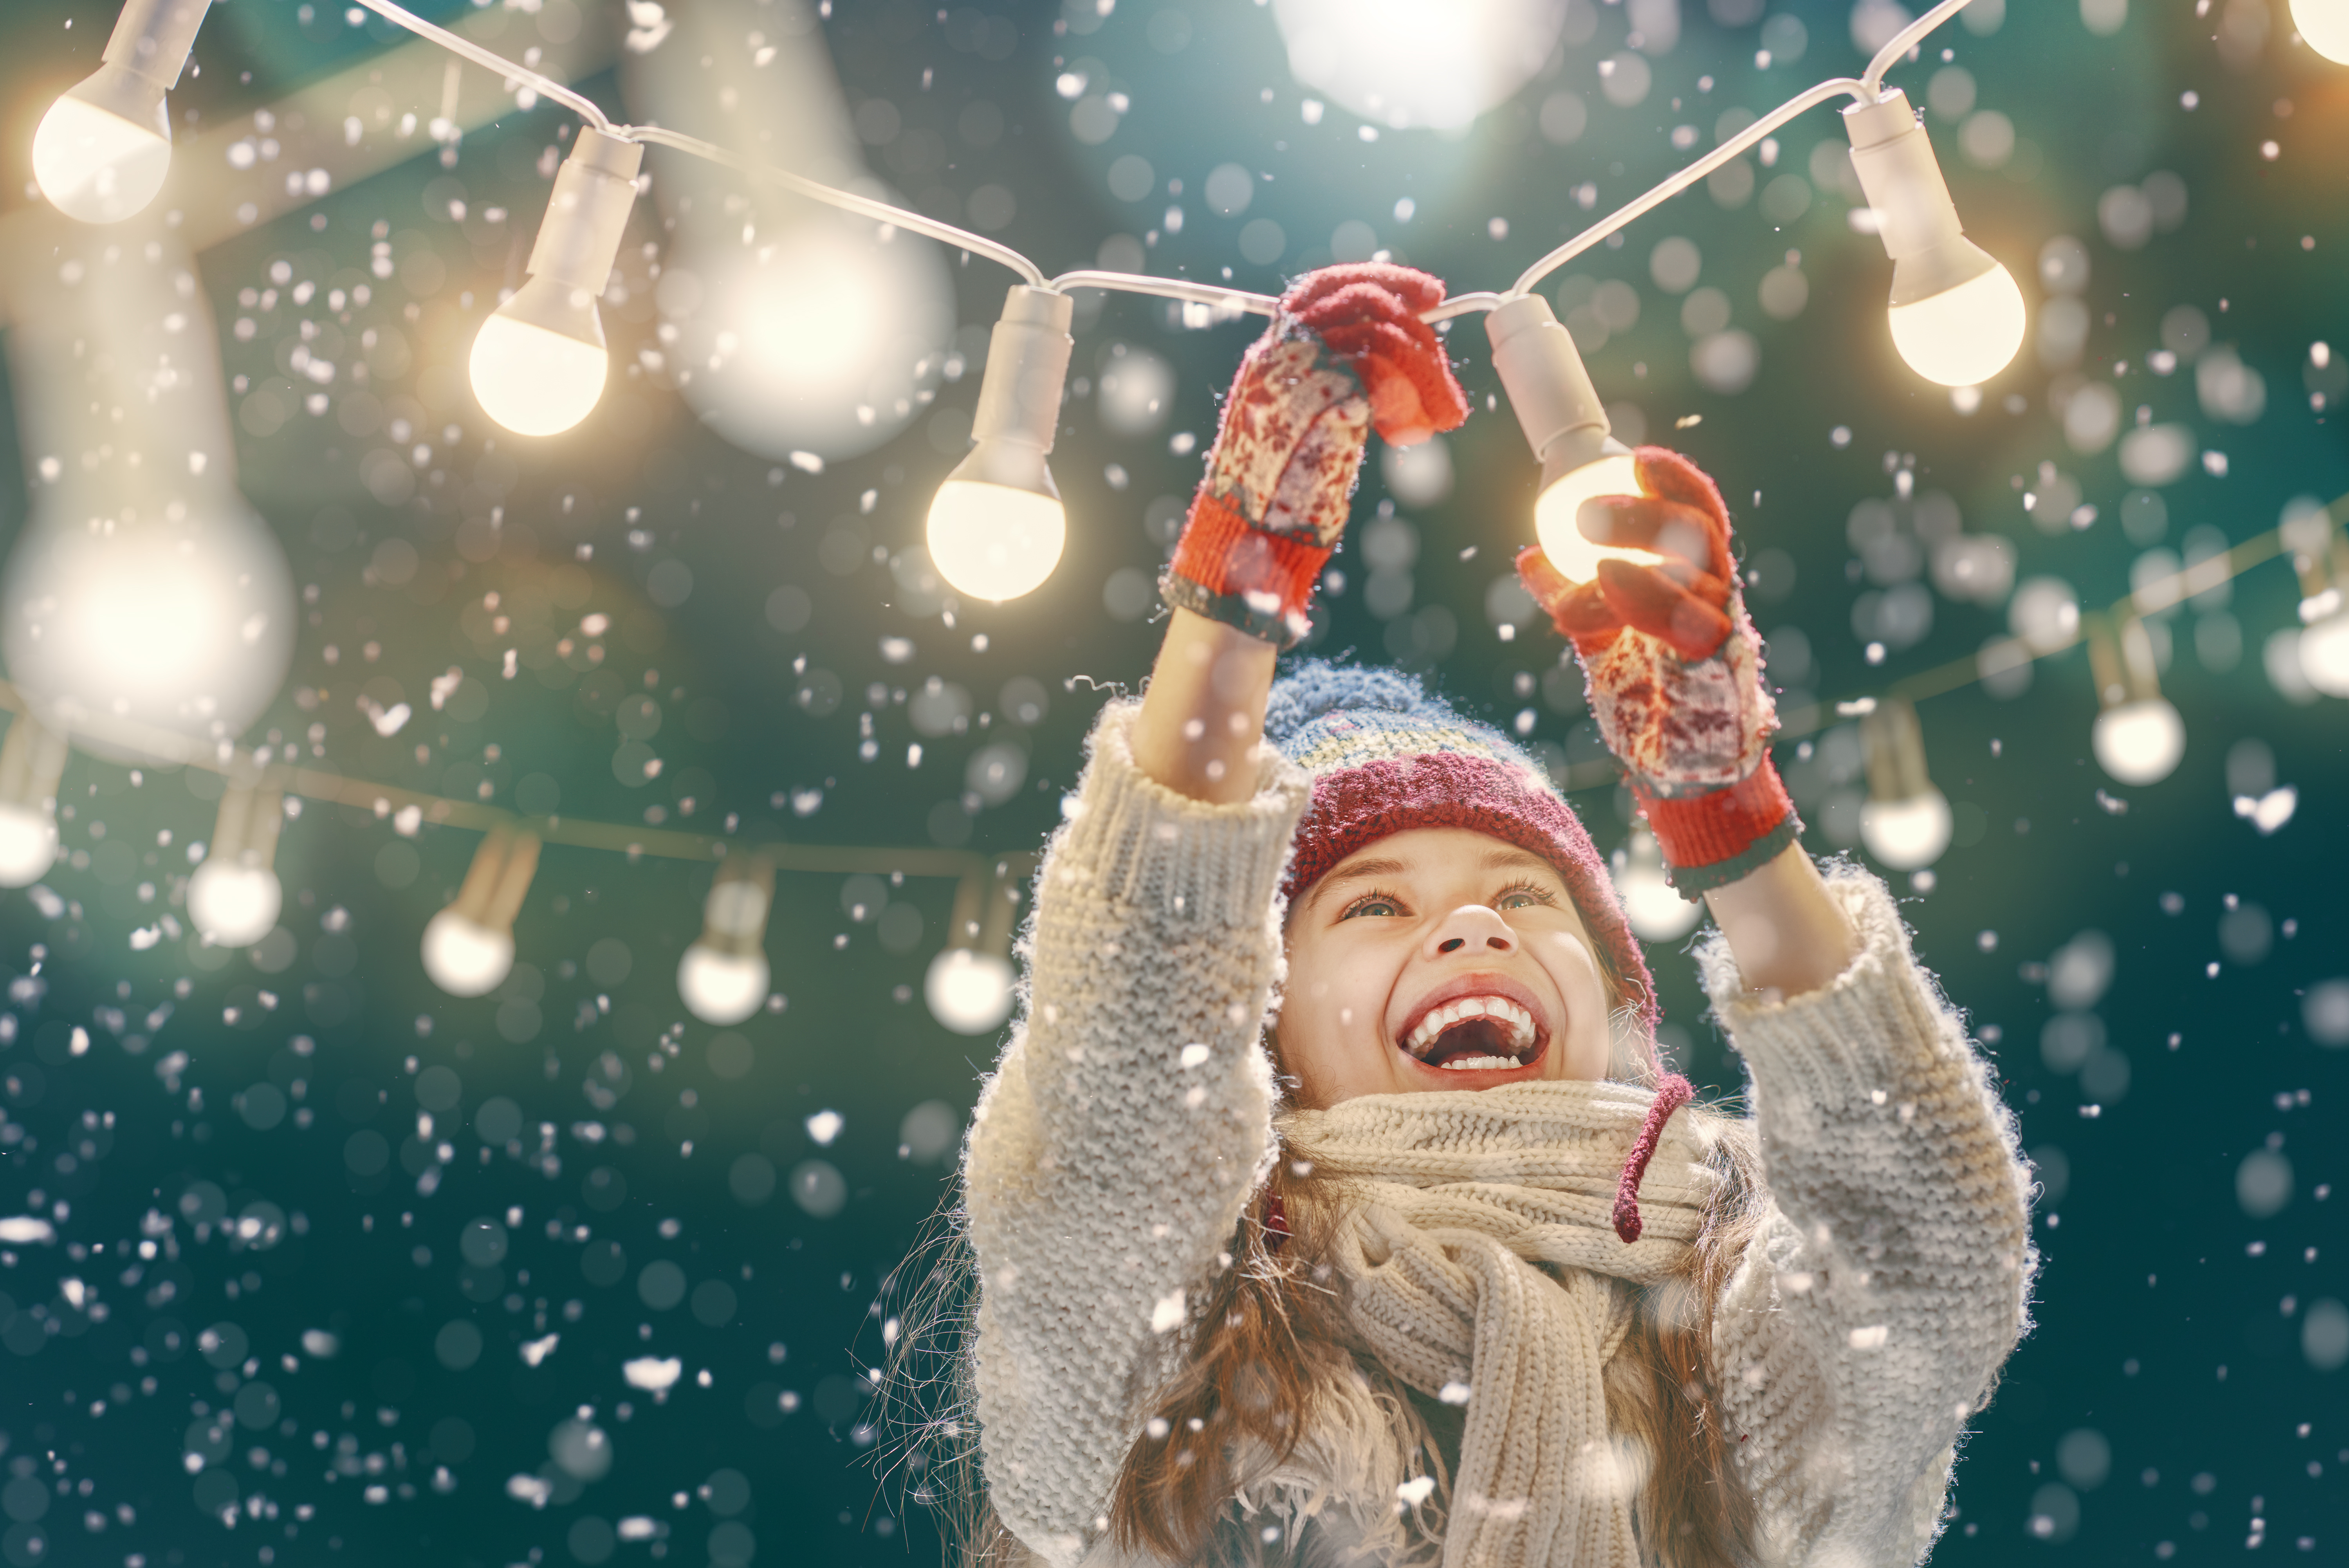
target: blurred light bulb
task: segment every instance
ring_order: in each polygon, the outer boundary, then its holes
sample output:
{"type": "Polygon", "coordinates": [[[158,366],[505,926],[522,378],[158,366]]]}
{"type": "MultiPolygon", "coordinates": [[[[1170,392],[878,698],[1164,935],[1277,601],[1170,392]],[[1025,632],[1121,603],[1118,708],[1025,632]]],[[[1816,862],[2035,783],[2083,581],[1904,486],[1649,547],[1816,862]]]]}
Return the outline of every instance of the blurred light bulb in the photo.
{"type": "Polygon", "coordinates": [[[1862,806],[1860,836],[1870,854],[1888,867],[1908,871],[1934,864],[1947,849],[1953,835],[1953,816],[1948,799],[1936,788],[1916,796],[1892,801],[1868,800],[1862,806]]]}
{"type": "Polygon", "coordinates": [[[10,722],[5,741],[0,741],[0,888],[26,887],[38,879],[55,861],[60,845],[54,804],[69,749],[62,736],[44,726],[30,714],[19,713],[10,722]]]}
{"type": "Polygon", "coordinates": [[[2093,748],[2099,763],[2116,781],[2131,785],[2150,784],[2168,776],[2181,760],[2187,739],[2182,719],[2176,708],[2165,699],[2151,696],[2106,708],[2096,718],[2092,733],[2093,748]]]}
{"type": "Polygon", "coordinates": [[[31,154],[34,175],[45,198],[67,215],[88,223],[113,223],[131,217],[150,204],[168,176],[172,149],[166,94],[176,86],[212,0],[126,0],[96,72],[56,99],[35,132],[31,154]]]}
{"type": "Polygon", "coordinates": [[[232,784],[223,794],[207,858],[191,876],[186,892],[190,918],[201,935],[215,947],[243,948],[260,940],[275,926],[282,906],[282,887],[274,870],[274,860],[284,814],[283,795],[278,790],[232,784]]]}
{"type": "Polygon", "coordinates": [[[1856,170],[1894,267],[1889,319],[1895,347],[1914,370],[1930,379],[1949,386],[1978,386],[2003,369],[2020,348],[2027,327],[2024,302],[2011,273],[1965,237],[1930,142],[1903,93],[1887,88],[1875,103],[1844,110],[1856,170]]]}
{"type": "Polygon", "coordinates": [[[968,1035],[987,1034],[999,1027],[1009,1015],[1013,1004],[1015,974],[1008,959],[958,946],[943,950],[932,961],[925,978],[925,1000],[934,1017],[946,1028],[968,1035]]]}
{"type": "Polygon", "coordinates": [[[608,353],[595,301],[608,283],[636,193],[635,181],[642,161],[642,146],[591,128],[583,128],[559,171],[528,267],[530,279],[484,322],[471,350],[470,375],[476,397],[491,418],[518,435],[550,436],[577,426],[598,402],[609,373],[608,353]]]}
{"type": "Polygon", "coordinates": [[[2291,10],[2294,26],[2302,39],[2315,53],[2336,64],[2349,65],[2349,0],[2292,0],[2291,10]]]}
{"type": "Polygon", "coordinates": [[[722,1027],[740,1023],[756,1013],[767,1000],[771,980],[770,965],[762,953],[738,954],[721,951],[698,941],[688,946],[681,958],[677,977],[678,992],[690,1012],[705,1023],[722,1027]]]}
{"type": "Polygon", "coordinates": [[[282,906],[282,887],[276,875],[267,867],[229,863],[214,858],[206,860],[191,876],[187,889],[187,905],[191,923],[209,942],[222,948],[243,948],[258,941],[275,926],[282,906]]]}
{"type": "Polygon", "coordinates": [[[457,997],[479,997],[499,986],[512,971],[517,950],[512,928],[534,875],[541,846],[534,835],[495,830],[484,836],[455,899],[429,921],[421,940],[421,959],[428,975],[441,991],[457,997]]]}
{"type": "Polygon", "coordinates": [[[1053,442],[1073,342],[1068,334],[1074,304],[1066,295],[1026,286],[1013,286],[994,332],[973,422],[974,448],[942,483],[927,516],[926,543],[934,566],[944,580],[961,594],[997,602],[1022,596],[1040,586],[1057,565],[1066,541],[1066,516],[1046,462],[1053,442]]]}
{"type": "Polygon", "coordinates": [[[677,978],[679,997],[697,1019],[723,1027],[742,1022],[756,1012],[767,1000],[771,974],[762,946],[773,894],[773,867],[763,856],[752,855],[722,863],[705,901],[704,932],[682,954],[677,978]]]}
{"type": "Polygon", "coordinates": [[[1642,494],[1630,451],[1611,437],[1606,414],[1574,342],[1542,296],[1511,299],[1485,317],[1495,369],[1542,470],[1535,514],[1536,536],[1553,566],[1571,582],[1588,582],[1596,576],[1599,561],[1611,557],[1651,565],[1662,558],[1651,552],[1597,545],[1582,535],[1578,521],[1582,504],[1597,496],[1642,494]]]}
{"type": "Polygon", "coordinates": [[[2296,644],[2302,669],[2310,685],[2321,692],[2339,698],[2349,698],[2349,608],[2341,608],[2313,621],[2302,631],[2296,644]]]}
{"type": "Polygon", "coordinates": [[[1678,939],[1695,928],[1704,910],[1700,903],[1683,898],[1669,880],[1653,835],[1642,829],[1635,831],[1625,849],[1619,852],[1612,874],[1629,921],[1635,934],[1644,940],[1661,941],[1678,939]]]}

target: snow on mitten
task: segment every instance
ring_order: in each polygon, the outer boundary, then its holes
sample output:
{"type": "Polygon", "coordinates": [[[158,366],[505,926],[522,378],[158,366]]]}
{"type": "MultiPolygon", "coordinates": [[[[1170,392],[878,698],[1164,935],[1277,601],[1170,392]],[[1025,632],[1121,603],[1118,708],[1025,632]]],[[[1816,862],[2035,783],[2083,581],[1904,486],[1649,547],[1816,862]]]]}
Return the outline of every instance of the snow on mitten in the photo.
{"type": "Polygon", "coordinates": [[[1686,898],[1740,879],[1793,843],[1802,827],[1769,757],[1768,742],[1777,724],[1775,704],[1761,680],[1760,642],[1744,606],[1726,510],[1714,483],[1687,460],[1665,448],[1641,447],[1634,461],[1645,495],[1587,502],[1577,523],[1595,543],[1650,551],[1663,558],[1654,566],[1604,558],[1590,583],[1569,583],[1535,545],[1517,557],[1523,583],[1573,643],[1583,666],[1591,712],[1657,837],[1673,885],[1686,898]]]}
{"type": "Polygon", "coordinates": [[[1212,618],[1286,649],[1307,631],[1312,587],[1343,530],[1371,426],[1392,443],[1409,444],[1464,422],[1468,409],[1434,333],[1417,315],[1443,300],[1441,280],[1398,265],[1360,264],[1328,267],[1303,277],[1284,296],[1271,326],[1247,352],[1226,401],[1216,439],[1161,593],[1166,603],[1212,618]]]}

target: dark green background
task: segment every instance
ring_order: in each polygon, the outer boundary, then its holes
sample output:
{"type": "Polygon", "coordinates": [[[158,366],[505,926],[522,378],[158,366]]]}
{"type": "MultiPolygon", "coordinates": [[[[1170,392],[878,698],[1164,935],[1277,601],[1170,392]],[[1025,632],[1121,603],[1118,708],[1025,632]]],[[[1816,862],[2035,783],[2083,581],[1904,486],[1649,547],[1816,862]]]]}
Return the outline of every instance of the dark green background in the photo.
{"type": "MultiPolygon", "coordinates": [[[[857,1371],[879,1357],[875,1286],[947,1189],[896,1151],[900,1117],[933,1098],[967,1108],[994,1044],[947,1033],[919,1003],[951,889],[908,879],[929,936],[895,956],[842,910],[839,877],[785,877],[768,950],[789,1008],[748,1029],[757,1065],[740,1084],[709,1071],[670,980],[709,876],[678,864],[550,849],[517,930],[528,968],[500,997],[452,1002],[415,959],[423,922],[462,875],[471,835],[426,829],[420,876],[395,890],[378,876],[392,832],[365,815],[313,806],[283,842],[291,968],[264,974],[180,943],[139,952],[127,879],[61,864],[47,884],[69,904],[57,919],[19,895],[0,903],[16,1023],[0,1064],[10,1117],[0,1210],[67,1199],[56,1247],[26,1246],[1,1271],[4,1462],[49,1488],[10,1490],[15,1561],[150,1563],[567,1562],[574,1521],[650,1516],[666,1555],[700,1563],[714,1512],[677,1502],[723,1469],[746,1476],[760,1563],[928,1561],[930,1524],[878,1490],[857,1371]],[[413,1131],[415,1074],[434,1064],[461,1079],[461,1115],[504,1095],[567,1130],[603,1058],[626,1064],[632,1144],[559,1141],[559,1179],[500,1154],[483,1164],[467,1127],[429,1197],[396,1164],[356,1178],[344,1153],[360,1123],[398,1145],[413,1131]],[[191,1352],[133,1362],[184,1333],[232,1321],[247,1334],[295,1434],[248,1429],[201,1480],[265,1501],[231,1532],[200,1512],[181,1458],[196,1400],[224,1407],[235,1385],[191,1352]],[[141,1216],[212,1184],[300,1215],[297,1232],[264,1251],[175,1232],[179,1258],[122,1282],[141,1216]],[[544,1464],[555,1423],[587,1404],[617,1461],[577,1499],[536,1511],[504,1492],[544,1464]],[[736,1295],[730,1321],[582,1278],[582,1249],[550,1220],[736,1295]],[[761,1148],[785,1172],[821,1152],[852,1195],[836,1218],[729,1193],[729,1167],[761,1148]],[[522,1310],[468,1299],[460,1231],[473,1218],[523,1210],[504,1267],[522,1310]],[[686,1378],[623,1421],[618,1363],[641,1353],[682,1358],[686,1378]],[[249,1129],[234,1107],[248,1085],[300,1085],[316,1119],[249,1129]],[[460,1317],[487,1338],[479,1364],[450,1372],[434,1335],[460,1317]],[[561,1346],[534,1369],[515,1350],[543,1302],[561,1346]],[[595,943],[616,937],[633,957],[620,983],[585,973],[595,943]],[[325,1479],[347,1433],[383,1476],[325,1479]],[[88,1282],[108,1315],[75,1309],[58,1282],[88,1282]],[[332,1359],[305,1355],[303,1332],[339,1337],[332,1359]],[[845,1118],[818,1152],[804,1119],[845,1118]]],[[[2234,587],[2240,664],[2201,668],[2182,611],[2166,685],[2189,732],[2183,765],[2100,810],[2082,652],[2052,659],[2010,702],[1967,687],[1922,709],[1932,769],[1979,835],[1905,906],[1923,960],[1994,1054],[2028,1146],[2068,1157],[2033,1229],[2046,1255],[2035,1326],[1967,1450],[1940,1563],[2230,1557],[2266,1519],[2264,1551],[2349,1552],[2339,1468],[2349,1461],[2341,1376],[2300,1354],[2300,1309],[2349,1293],[2323,1183],[2335,1181],[2349,1058],[2313,1044],[2302,993],[2349,967],[2343,708],[2287,701],[2260,669],[2298,590],[2282,563],[2234,587]],[[2044,961],[2081,929],[2112,937],[2118,978],[2100,1005],[2127,1096],[2087,1114],[2075,1080],[2045,1070],[2044,961]],[[2065,1433],[2108,1438],[2113,1466],[2066,1542],[2028,1533],[2065,1433]],[[2302,794],[2272,837],[2230,813],[2223,759],[2257,736],[2302,794]],[[2277,1144],[2297,1193],[2271,1220],[2238,1207],[2245,1153],[2277,1144]],[[2270,910],[2280,929],[2261,961],[2221,960],[2222,898],[2270,910]]],[[[298,733],[328,643],[381,645],[379,674],[419,701],[451,662],[485,683],[490,707],[427,766],[337,699],[318,715],[346,773],[503,801],[527,774],[554,782],[564,815],[710,827],[739,814],[738,836],[926,846],[977,734],[905,763],[905,711],[876,716],[880,761],[856,760],[867,682],[967,686],[983,710],[1015,675],[1052,697],[1013,803],[982,812],[971,845],[1031,850],[1056,816],[1107,688],[1137,680],[1156,635],[1104,613],[1102,585],[1164,557],[1144,514],[1199,472],[1172,431],[1212,431],[1215,395],[1252,328],[1174,328],[1158,302],[1118,297],[1081,318],[1075,374],[1114,341],[1173,361],[1177,401],[1164,429],[1141,438],[1104,431],[1081,393],[1054,458],[1072,537],[1042,591],[954,629],[893,609],[888,569],[821,556],[917,544],[928,494],[959,450],[951,413],[819,476],[732,451],[641,379],[569,437],[515,444],[464,409],[451,472],[505,472],[506,545],[492,561],[455,549],[455,504],[375,503],[332,421],[240,439],[243,484],[321,591],[280,707],[257,726],[298,733]],[[586,607],[612,614],[614,678],[551,668],[500,679],[460,617],[491,587],[526,602],[594,545],[586,607]],[[646,689],[669,711],[660,779],[624,788],[609,766],[619,689],[646,689]],[[399,589],[362,580],[381,539],[410,539],[423,569],[399,589]],[[657,562],[690,568],[691,598],[664,616],[641,587],[657,562]],[[792,660],[834,671],[850,694],[812,718],[792,660]],[[763,618],[780,585],[811,595],[815,614],[786,638],[763,618]],[[813,815],[790,812],[787,793],[823,787],[813,815]],[[910,663],[883,660],[888,635],[914,640],[910,663]]],[[[947,165],[878,150],[879,172],[916,192],[1009,186],[1019,201],[1007,237],[1051,271],[1158,217],[1108,192],[1110,160],[1139,151],[1189,193],[1150,268],[1273,288],[1363,218],[1456,289],[1500,286],[1586,216],[1568,192],[1593,180],[1610,208],[1678,164],[1667,133],[1857,68],[1840,5],[1794,4],[1810,51],[1757,73],[1752,28],[1724,29],[1692,3],[1647,101],[1606,107],[1594,67],[1624,22],[1600,6],[1597,36],[1460,139],[1303,125],[1268,10],[1201,4],[1187,48],[1147,41],[1153,6],[1132,0],[1085,38],[1055,38],[1051,7],[1011,6],[1017,47],[975,49],[977,15],[840,4],[824,26],[850,97],[892,99],[947,165]],[[1227,160],[1270,174],[1248,214],[1291,236],[1277,266],[1251,266],[1204,211],[1206,173],[1227,160]],[[1134,108],[1106,145],[1080,147],[1052,85],[1061,57],[1103,60],[1134,108]],[[1561,85],[1592,104],[1578,143],[1543,140],[1533,110],[1561,85]],[[981,152],[957,139],[963,107],[999,105],[1010,131],[981,152]]],[[[2050,237],[2078,236],[2093,256],[2089,363],[2125,406],[2193,423],[2230,469],[2168,489],[2169,543],[2206,523],[2242,540],[2271,527],[2288,496],[2349,490],[2339,421],[2312,410],[2302,371],[2313,339],[2349,346],[2349,78],[2285,43],[2282,12],[2253,60],[2230,67],[2211,42],[2219,18],[2146,4],[2099,40],[2067,3],[2014,1],[2003,28],[1937,40],[2014,122],[2027,151],[2002,173],[1970,169],[1935,125],[1970,232],[2012,265],[2035,302],[2034,256],[2050,237]],[[2193,302],[2267,380],[2265,416],[2248,429],[2212,425],[2191,389],[2142,369],[2163,313],[2193,302]],[[2133,253],[2098,234],[2107,187],[2168,169],[2190,196],[2185,224],[2133,253]]],[[[1578,265],[1640,288],[1640,325],[1591,357],[1618,398],[1721,477],[1748,549],[1785,553],[1790,591],[1755,594],[1764,628],[1805,628],[1827,699],[1879,691],[1888,680],[1971,653],[2002,615],[1942,600],[1930,637],[1871,669],[1849,628],[1863,585],[1843,522],[1911,460],[1931,488],[2091,605],[2117,598],[2135,550],[2112,453],[2079,458],[2046,410],[2048,378],[2031,348],[1980,413],[1911,377],[1884,327],[1889,266],[1823,192],[1782,234],[1750,204],[1724,212],[1702,191],[1578,265]],[[1650,248],[1667,234],[1695,240],[1761,346],[1762,370],[1733,398],[1703,391],[1672,305],[1647,277],[1650,248]],[[2102,516],[2048,536],[2017,493],[2044,460],[2076,474],[2102,516]],[[1753,306],[1771,265],[1802,251],[1809,307],[1778,324],[1753,306]]],[[[479,306],[512,276],[514,233],[436,219],[428,158],[202,257],[223,328],[275,260],[324,282],[360,266],[378,217],[444,263],[411,330],[415,362],[393,386],[459,364],[479,306]]],[[[1497,641],[1482,608],[1486,587],[1526,535],[1534,471],[1507,411],[1481,412],[1454,441],[1452,498],[1414,516],[1417,603],[1452,612],[1456,643],[1418,659],[1462,702],[1505,721],[1554,643],[1497,641]]],[[[199,123],[386,45],[332,7],[232,0],[208,24],[175,107],[199,123]]],[[[0,119],[12,206],[47,101],[89,68],[113,13],[98,5],[20,0],[0,19],[0,119]]],[[[205,836],[212,812],[176,780],[77,759],[66,776],[78,822],[120,844],[205,836]]],[[[527,238],[562,116],[542,109],[468,137],[453,175],[527,238]]],[[[1691,964],[1651,954],[1687,1062],[1700,1081],[1733,1090],[1738,1070],[1704,1020],[1691,964]]],[[[1385,659],[1353,551],[1321,647],[1385,659]]],[[[956,270],[965,330],[991,322],[1008,279],[980,262],[956,270]]],[[[1496,388],[1473,320],[1454,333],[1461,375],[1481,409],[1496,388]]],[[[652,342],[642,291],[609,316],[616,361],[652,342]]],[[[15,533],[26,480],[13,443],[0,445],[0,532],[15,533]]],[[[269,375],[283,307],[252,345],[224,344],[230,374],[269,375]]],[[[1782,169],[1840,132],[1826,110],[1785,132],[1782,169]]],[[[1539,738],[1583,756],[1577,715],[1535,701],[1539,738]]],[[[1604,848],[1626,826],[1611,791],[1577,800],[1604,848]]],[[[942,410],[968,410],[976,376],[939,388],[942,410]]],[[[392,322],[410,293],[388,285],[373,318],[392,322]]]]}

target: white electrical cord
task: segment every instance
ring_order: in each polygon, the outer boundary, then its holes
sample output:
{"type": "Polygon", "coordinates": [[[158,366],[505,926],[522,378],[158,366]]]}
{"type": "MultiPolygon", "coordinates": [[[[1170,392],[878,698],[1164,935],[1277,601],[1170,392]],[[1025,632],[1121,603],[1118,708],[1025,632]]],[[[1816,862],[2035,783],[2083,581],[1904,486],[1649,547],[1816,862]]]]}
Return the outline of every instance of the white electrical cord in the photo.
{"type": "MultiPolygon", "coordinates": [[[[413,33],[571,109],[597,129],[619,138],[688,152],[818,201],[947,244],[1000,264],[1030,286],[1057,292],[1085,286],[1143,295],[1257,315],[1272,315],[1278,303],[1273,296],[1186,280],[1092,269],[1072,271],[1049,280],[1035,263],[1008,245],[871,198],[862,197],[741,156],[719,145],[653,126],[616,125],[587,97],[422,19],[388,0],[357,0],[359,5],[413,33]]],[[[1423,315],[1430,324],[1493,308],[1529,294],[1550,273],[1729,162],[1809,109],[1842,95],[1865,105],[1877,102],[1885,73],[1972,0],[1942,0],[1884,45],[1860,77],[1824,80],[1781,105],[1715,149],[1544,256],[1503,294],[1482,291],[1456,296],[1423,315]]]]}

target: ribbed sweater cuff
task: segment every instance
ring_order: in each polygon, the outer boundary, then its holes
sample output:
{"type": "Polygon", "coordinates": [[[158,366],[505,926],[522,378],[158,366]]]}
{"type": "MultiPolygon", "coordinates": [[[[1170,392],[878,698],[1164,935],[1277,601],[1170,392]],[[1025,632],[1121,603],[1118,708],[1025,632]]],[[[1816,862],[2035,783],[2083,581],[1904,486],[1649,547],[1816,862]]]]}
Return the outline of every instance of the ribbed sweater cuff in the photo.
{"type": "Polygon", "coordinates": [[[1853,924],[1860,950],[1841,974],[1812,992],[1775,1001],[1758,999],[1747,990],[1725,940],[1716,935],[1699,950],[1704,982],[1717,1016],[1749,1064],[1765,1098],[1778,1084],[1815,1104],[1831,1104],[1875,1088],[1889,1088],[1887,1047],[1909,1039],[1939,1040],[1940,1009],[1909,953],[1907,934],[1889,892],[1876,877],[1852,867],[1827,867],[1827,889],[1853,924]]]}
{"type": "Polygon", "coordinates": [[[1148,909],[1164,918],[1254,930],[1262,927],[1273,900],[1299,820],[1310,799],[1310,777],[1268,747],[1262,748],[1255,795],[1233,805],[1204,803],[1170,790],[1143,773],[1133,761],[1130,734],[1141,703],[1133,701],[1112,703],[1102,714],[1088,742],[1090,758],[1071,820],[1053,859],[1089,871],[1104,897],[1148,909]]]}

